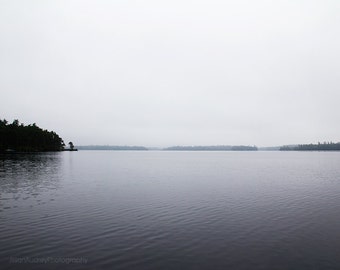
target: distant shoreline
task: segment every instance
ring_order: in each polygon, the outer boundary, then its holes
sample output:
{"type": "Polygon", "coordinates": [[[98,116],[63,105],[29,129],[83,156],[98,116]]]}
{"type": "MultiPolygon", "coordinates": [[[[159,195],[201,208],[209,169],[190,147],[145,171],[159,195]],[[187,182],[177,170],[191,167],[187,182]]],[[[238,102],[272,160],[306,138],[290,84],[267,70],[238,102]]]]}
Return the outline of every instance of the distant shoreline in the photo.
{"type": "Polygon", "coordinates": [[[237,146],[222,145],[210,146],[175,146],[163,148],[154,148],[156,147],[149,148],[142,146],[123,146],[93,145],[89,145],[87,146],[78,146],[76,147],[80,150],[102,150],[125,151],[154,151],[152,150],[161,151],[256,151],[259,149],[255,146],[245,146],[241,145],[237,146]]]}
{"type": "Polygon", "coordinates": [[[280,151],[340,151],[340,143],[326,142],[322,143],[314,144],[305,144],[290,146],[284,146],[280,147],[280,151]]]}
{"type": "Polygon", "coordinates": [[[188,151],[192,152],[203,151],[221,151],[260,151],[264,152],[271,151],[308,151],[312,152],[319,151],[340,151],[340,143],[327,143],[325,144],[310,144],[292,145],[284,146],[262,147],[253,146],[235,145],[226,145],[190,146],[175,146],[160,148],[162,147],[128,146],[106,145],[93,145],[77,146],[77,150],[92,150],[115,151],[188,151]]]}
{"type": "Polygon", "coordinates": [[[122,150],[127,151],[148,151],[149,149],[145,147],[141,146],[118,146],[100,145],[87,145],[83,146],[77,146],[77,149],[80,150],[113,150],[118,151],[122,150]]]}
{"type": "Polygon", "coordinates": [[[218,145],[216,146],[175,146],[162,149],[165,151],[258,151],[258,148],[255,146],[245,146],[241,145],[237,146],[218,145]]]}

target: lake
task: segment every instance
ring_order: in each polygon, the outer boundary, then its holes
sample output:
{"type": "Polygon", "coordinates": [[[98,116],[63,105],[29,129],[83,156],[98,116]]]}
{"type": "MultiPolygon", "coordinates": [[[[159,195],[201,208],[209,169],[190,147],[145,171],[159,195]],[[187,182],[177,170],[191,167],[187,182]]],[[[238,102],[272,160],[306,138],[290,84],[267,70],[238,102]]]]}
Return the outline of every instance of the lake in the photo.
{"type": "Polygon", "coordinates": [[[340,152],[218,152],[116,151],[79,151],[69,152],[0,156],[0,269],[7,269],[253,269],[340,269],[340,152]]]}

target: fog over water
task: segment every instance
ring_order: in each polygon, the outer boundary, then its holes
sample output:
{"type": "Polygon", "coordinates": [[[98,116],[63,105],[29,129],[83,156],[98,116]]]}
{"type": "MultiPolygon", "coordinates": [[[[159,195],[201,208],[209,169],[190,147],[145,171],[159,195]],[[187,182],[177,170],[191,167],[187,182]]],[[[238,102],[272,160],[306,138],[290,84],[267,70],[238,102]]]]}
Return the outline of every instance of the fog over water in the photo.
{"type": "Polygon", "coordinates": [[[11,121],[16,118],[27,124],[35,122],[43,128],[54,130],[67,141],[72,140],[78,145],[97,144],[158,146],[187,145],[245,144],[263,146],[324,141],[339,141],[340,125],[339,89],[340,55],[340,1],[130,1],[0,1],[0,117],[11,121]]]}

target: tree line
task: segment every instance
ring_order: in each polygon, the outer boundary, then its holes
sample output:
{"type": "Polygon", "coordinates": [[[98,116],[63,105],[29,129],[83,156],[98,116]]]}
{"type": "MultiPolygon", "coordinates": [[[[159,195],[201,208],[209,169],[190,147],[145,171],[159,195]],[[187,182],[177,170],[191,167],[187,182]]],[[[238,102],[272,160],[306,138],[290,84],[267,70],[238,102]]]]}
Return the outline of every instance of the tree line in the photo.
{"type": "Polygon", "coordinates": [[[320,142],[317,144],[303,144],[295,146],[284,146],[280,147],[280,151],[340,151],[340,143],[327,142],[321,143],[320,142]]]}
{"type": "Polygon", "coordinates": [[[162,149],[168,151],[256,151],[259,149],[255,146],[248,146],[240,145],[236,146],[224,145],[217,145],[215,146],[174,146],[162,149]]]}
{"type": "Polygon", "coordinates": [[[144,151],[149,150],[145,147],[141,146],[119,146],[101,145],[86,145],[84,146],[78,146],[76,147],[80,150],[128,150],[137,151],[141,150],[144,151]]]}
{"type": "Polygon", "coordinates": [[[0,152],[10,151],[25,152],[57,151],[63,150],[65,145],[62,139],[54,131],[50,131],[42,129],[35,124],[25,125],[16,120],[9,124],[7,120],[0,120],[0,152]]]}

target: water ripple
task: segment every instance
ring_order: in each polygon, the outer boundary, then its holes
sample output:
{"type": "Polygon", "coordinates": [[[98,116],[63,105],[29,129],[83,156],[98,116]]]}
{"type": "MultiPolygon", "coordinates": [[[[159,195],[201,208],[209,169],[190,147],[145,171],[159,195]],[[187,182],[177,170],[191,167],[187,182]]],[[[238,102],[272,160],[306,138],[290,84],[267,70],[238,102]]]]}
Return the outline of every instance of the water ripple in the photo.
{"type": "MultiPolygon", "coordinates": [[[[75,269],[322,269],[340,269],[339,255],[340,215],[340,182],[339,153],[215,153],[123,152],[81,152],[67,153],[20,156],[1,159],[0,174],[0,263],[3,269],[13,269],[19,265],[9,263],[9,257],[87,257],[87,264],[58,265],[48,264],[48,269],[70,268],[75,269]]],[[[24,264],[25,269],[46,269],[44,265],[24,264]]]]}

